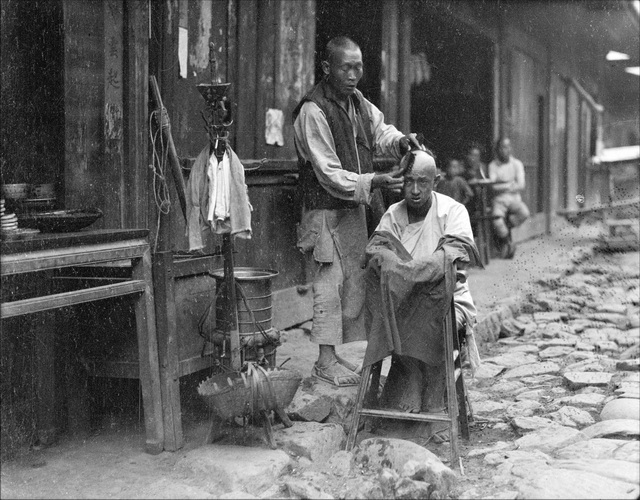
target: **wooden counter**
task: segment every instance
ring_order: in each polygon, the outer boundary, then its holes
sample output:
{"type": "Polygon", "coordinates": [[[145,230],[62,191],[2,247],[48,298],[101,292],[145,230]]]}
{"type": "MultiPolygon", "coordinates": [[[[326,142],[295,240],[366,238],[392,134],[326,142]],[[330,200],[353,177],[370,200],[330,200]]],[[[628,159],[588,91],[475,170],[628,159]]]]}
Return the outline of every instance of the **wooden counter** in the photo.
{"type": "MultiPolygon", "coordinates": [[[[0,245],[0,276],[4,277],[24,273],[31,273],[81,265],[90,265],[131,259],[132,269],[131,278],[113,283],[60,293],[44,294],[49,287],[41,287],[43,293],[33,297],[4,301],[0,305],[0,318],[37,313],[63,307],[125,295],[134,295],[140,379],[144,407],[147,453],[160,453],[164,448],[164,436],[158,355],[158,344],[156,334],[151,258],[147,230],[99,230],[69,233],[41,234],[26,240],[3,241],[0,245]]],[[[36,357],[38,372],[38,431],[45,434],[55,432],[54,411],[55,401],[53,397],[55,382],[52,357],[54,337],[53,329],[46,326],[38,330],[36,357]]]]}

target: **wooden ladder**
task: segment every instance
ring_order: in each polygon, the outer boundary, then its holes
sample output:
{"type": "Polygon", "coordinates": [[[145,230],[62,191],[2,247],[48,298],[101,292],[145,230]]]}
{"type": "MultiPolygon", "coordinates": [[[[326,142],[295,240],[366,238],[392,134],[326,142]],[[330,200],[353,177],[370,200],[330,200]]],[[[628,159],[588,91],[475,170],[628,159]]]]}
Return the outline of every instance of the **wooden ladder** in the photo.
{"type": "Polygon", "coordinates": [[[451,459],[451,467],[459,466],[462,474],[464,471],[459,451],[458,438],[459,431],[465,440],[469,440],[469,422],[473,420],[473,416],[466,392],[461,365],[460,345],[457,329],[453,299],[450,308],[444,319],[445,351],[445,370],[447,398],[447,413],[409,413],[393,410],[388,410],[376,408],[383,360],[377,362],[364,368],[356,399],[355,409],[346,444],[346,450],[350,451],[354,446],[362,417],[372,417],[427,422],[444,422],[449,423],[451,459]]]}

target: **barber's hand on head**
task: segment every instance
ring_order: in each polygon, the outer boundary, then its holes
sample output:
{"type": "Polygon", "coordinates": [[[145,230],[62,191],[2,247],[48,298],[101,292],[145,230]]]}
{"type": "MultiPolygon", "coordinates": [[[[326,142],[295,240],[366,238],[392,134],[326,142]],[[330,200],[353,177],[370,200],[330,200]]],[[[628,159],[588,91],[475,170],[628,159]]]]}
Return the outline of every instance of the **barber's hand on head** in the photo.
{"type": "Polygon", "coordinates": [[[413,149],[424,149],[424,146],[421,144],[419,135],[415,133],[410,133],[400,138],[399,143],[399,148],[401,155],[405,155],[409,151],[413,149]]]}
{"type": "Polygon", "coordinates": [[[386,190],[391,190],[396,191],[401,190],[403,183],[403,177],[397,177],[389,173],[376,173],[373,177],[371,183],[371,190],[378,188],[386,190]]]}

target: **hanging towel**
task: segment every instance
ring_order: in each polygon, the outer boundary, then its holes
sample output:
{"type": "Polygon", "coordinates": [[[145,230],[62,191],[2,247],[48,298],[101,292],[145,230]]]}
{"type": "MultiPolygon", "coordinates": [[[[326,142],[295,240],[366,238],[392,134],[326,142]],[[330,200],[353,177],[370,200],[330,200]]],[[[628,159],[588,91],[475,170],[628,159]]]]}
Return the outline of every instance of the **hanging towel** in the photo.
{"type": "Polygon", "coordinates": [[[216,234],[230,232],[231,229],[229,224],[230,220],[230,167],[229,156],[226,151],[221,162],[219,162],[215,154],[211,155],[209,160],[207,174],[209,186],[209,194],[207,220],[216,234]]]}
{"type": "Polygon", "coordinates": [[[214,155],[210,155],[210,148],[208,144],[198,156],[191,170],[187,186],[186,198],[187,206],[187,216],[186,235],[188,239],[189,251],[198,250],[204,247],[202,232],[208,230],[217,234],[228,233],[246,239],[251,238],[251,215],[252,207],[249,201],[248,192],[244,176],[244,167],[233,150],[228,145],[220,166],[214,155]],[[223,174],[221,183],[217,175],[213,192],[210,180],[210,167],[215,164],[216,174],[225,168],[225,158],[228,162],[228,177],[223,174]],[[222,221],[217,217],[222,213],[222,221]],[[215,193],[215,199],[211,196],[215,193]]]}

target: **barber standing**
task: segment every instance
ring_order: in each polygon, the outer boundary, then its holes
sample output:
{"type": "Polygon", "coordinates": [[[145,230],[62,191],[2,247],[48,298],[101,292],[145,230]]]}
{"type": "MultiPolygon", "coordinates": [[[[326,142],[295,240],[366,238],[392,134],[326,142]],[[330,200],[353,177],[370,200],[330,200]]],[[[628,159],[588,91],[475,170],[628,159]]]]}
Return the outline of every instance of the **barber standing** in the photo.
{"type": "Polygon", "coordinates": [[[366,339],[364,328],[364,271],[361,266],[368,237],[365,206],[372,205],[374,189],[401,190],[403,180],[398,166],[388,173],[373,172],[373,154],[392,156],[399,160],[410,148],[410,143],[419,147],[415,134],[405,135],[393,126],[385,123],[383,113],[362,95],[356,87],[363,74],[362,54],[358,45],[347,37],[337,37],[328,42],[322,66],[324,78],[306,94],[293,112],[295,145],[298,157],[299,179],[302,192],[302,220],[298,228],[298,247],[307,257],[307,273],[313,284],[313,324],[310,341],[319,344],[319,357],[312,370],[313,377],[337,386],[357,385],[360,381],[357,366],[337,355],[335,347],[344,343],[366,339]]]}

